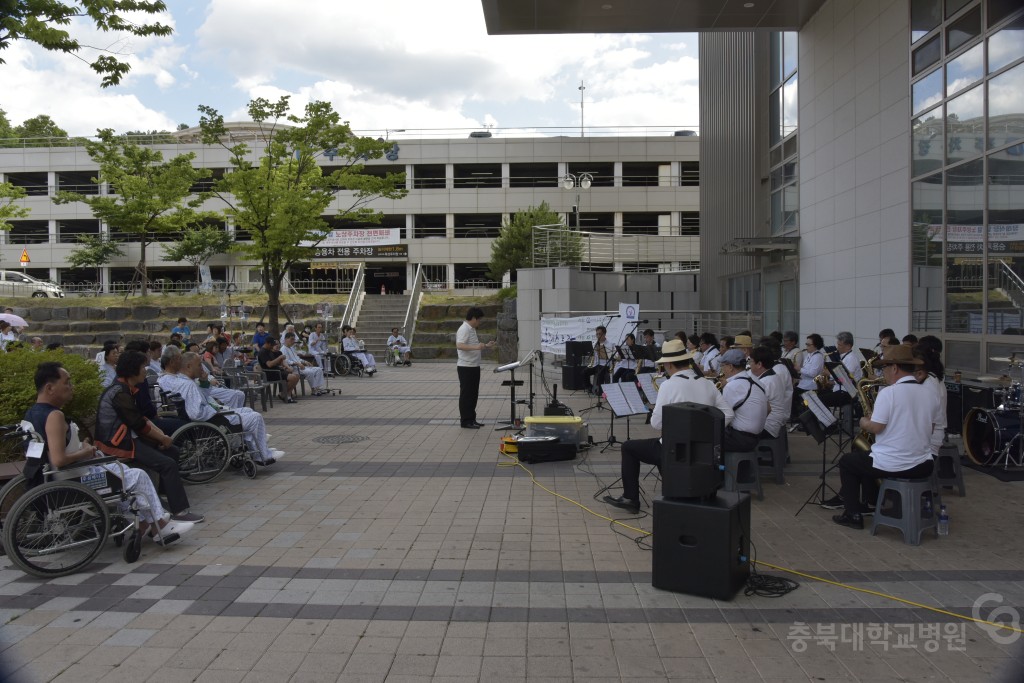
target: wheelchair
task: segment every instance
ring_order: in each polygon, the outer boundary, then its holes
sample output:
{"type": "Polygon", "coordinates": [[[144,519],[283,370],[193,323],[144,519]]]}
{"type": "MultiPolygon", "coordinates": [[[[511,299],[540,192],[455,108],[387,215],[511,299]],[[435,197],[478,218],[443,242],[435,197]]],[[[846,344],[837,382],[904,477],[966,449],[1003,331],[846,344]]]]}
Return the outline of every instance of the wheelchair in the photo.
{"type": "MultiPolygon", "coordinates": [[[[0,489],[0,533],[5,551],[15,565],[27,573],[42,578],[54,578],[74,573],[93,563],[110,537],[121,548],[125,562],[134,563],[141,555],[142,539],[139,514],[144,502],[133,492],[125,489],[122,479],[101,465],[112,464],[127,469],[116,457],[102,457],[57,469],[45,468],[43,472],[44,483],[30,488],[23,474],[17,476],[0,489]]],[[[0,439],[19,441],[27,447],[29,441],[42,442],[41,436],[22,425],[0,426],[0,439]]]]}
{"type": "Polygon", "coordinates": [[[180,419],[190,421],[171,434],[172,444],[180,450],[179,472],[184,482],[192,484],[204,484],[214,480],[229,467],[241,470],[249,479],[256,478],[257,467],[245,438],[245,432],[241,425],[232,424],[226,416],[232,413],[218,413],[211,422],[191,421],[184,408],[184,403],[178,395],[163,395],[164,404],[174,406],[180,419]]]}
{"type": "Polygon", "coordinates": [[[334,356],[334,366],[335,374],[339,376],[353,375],[354,376],[363,376],[365,369],[362,362],[350,352],[343,352],[334,356]]]}
{"type": "Polygon", "coordinates": [[[397,367],[405,365],[402,357],[402,353],[396,345],[391,347],[386,347],[385,354],[384,354],[386,365],[390,367],[397,367]]]}

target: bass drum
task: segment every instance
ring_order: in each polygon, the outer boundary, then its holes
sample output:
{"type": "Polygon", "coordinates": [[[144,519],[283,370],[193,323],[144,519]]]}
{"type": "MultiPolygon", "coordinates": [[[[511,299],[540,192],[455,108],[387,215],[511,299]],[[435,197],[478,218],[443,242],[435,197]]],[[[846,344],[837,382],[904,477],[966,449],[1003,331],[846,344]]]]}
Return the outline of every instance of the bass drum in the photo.
{"type": "Polygon", "coordinates": [[[975,463],[979,465],[995,464],[1003,448],[1019,433],[1021,427],[1019,413],[1016,412],[978,408],[973,408],[967,413],[963,428],[963,438],[966,455],[975,463]]]}

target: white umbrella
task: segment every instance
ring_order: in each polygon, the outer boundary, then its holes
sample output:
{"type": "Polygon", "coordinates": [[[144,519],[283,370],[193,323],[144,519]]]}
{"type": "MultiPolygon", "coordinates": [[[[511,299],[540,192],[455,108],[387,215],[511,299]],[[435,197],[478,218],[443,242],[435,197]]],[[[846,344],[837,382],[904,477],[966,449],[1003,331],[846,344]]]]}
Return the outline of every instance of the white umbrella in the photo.
{"type": "Polygon", "coordinates": [[[28,328],[28,322],[21,317],[14,314],[6,313],[0,313],[0,320],[4,320],[14,327],[24,328],[28,328]]]}

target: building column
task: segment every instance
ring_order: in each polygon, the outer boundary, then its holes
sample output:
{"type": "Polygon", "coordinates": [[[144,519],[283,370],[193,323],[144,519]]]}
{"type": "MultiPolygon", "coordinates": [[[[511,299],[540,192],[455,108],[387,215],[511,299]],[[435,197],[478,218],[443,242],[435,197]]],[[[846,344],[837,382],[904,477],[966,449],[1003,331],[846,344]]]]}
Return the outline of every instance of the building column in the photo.
{"type": "Polygon", "coordinates": [[[455,267],[454,263],[450,263],[446,265],[447,273],[447,286],[450,291],[454,291],[455,287],[455,267]]]}
{"type": "Polygon", "coordinates": [[[48,222],[48,241],[51,245],[59,243],[58,225],[58,221],[54,219],[50,219],[48,222]]]}
{"type": "Polygon", "coordinates": [[[623,180],[622,176],[623,172],[623,166],[621,161],[614,161],[613,164],[613,177],[614,187],[619,188],[623,187],[623,180]]]}
{"type": "Polygon", "coordinates": [[[508,189],[510,186],[510,164],[504,161],[501,165],[501,187],[504,189],[508,189]]]}
{"type": "Polygon", "coordinates": [[[451,240],[455,239],[454,226],[454,214],[450,213],[445,213],[445,235],[446,239],[451,240]]]}
{"type": "Polygon", "coordinates": [[[445,163],[445,186],[447,190],[452,190],[454,187],[454,163],[445,163]]]}
{"type": "Polygon", "coordinates": [[[48,171],[47,174],[48,196],[52,197],[55,196],[57,189],[57,176],[56,172],[52,171],[48,171]]]}

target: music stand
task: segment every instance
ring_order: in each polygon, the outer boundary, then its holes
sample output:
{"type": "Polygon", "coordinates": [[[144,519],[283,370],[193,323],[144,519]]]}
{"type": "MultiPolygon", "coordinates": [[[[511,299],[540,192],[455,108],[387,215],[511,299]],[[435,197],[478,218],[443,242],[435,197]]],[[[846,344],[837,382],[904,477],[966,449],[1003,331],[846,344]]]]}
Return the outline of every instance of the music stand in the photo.
{"type": "Polygon", "coordinates": [[[602,452],[618,442],[614,432],[615,417],[625,418],[627,426],[627,441],[630,437],[630,428],[629,417],[633,415],[646,414],[650,412],[641,398],[636,383],[616,383],[604,385],[603,389],[608,399],[608,405],[612,413],[611,427],[609,437],[602,452]]]}
{"type": "Polygon", "coordinates": [[[522,360],[500,366],[494,369],[495,374],[508,371],[511,379],[502,381],[502,386],[510,386],[510,419],[508,423],[499,424],[494,431],[502,431],[509,428],[523,429],[516,415],[516,404],[526,404],[532,417],[534,395],[533,388],[533,375],[532,370],[535,351],[531,350],[522,360]],[[527,400],[516,400],[516,386],[523,386],[523,381],[515,379],[515,370],[525,365],[529,367],[530,382],[527,400]]]}
{"type": "MultiPolygon", "coordinates": [[[[826,492],[830,490],[833,496],[839,495],[832,487],[827,484],[827,474],[832,469],[829,465],[827,452],[829,441],[835,437],[827,431],[832,427],[836,425],[837,421],[834,415],[821,401],[814,392],[808,391],[803,394],[803,399],[808,409],[799,415],[798,419],[808,433],[822,446],[820,483],[794,515],[798,516],[807,505],[813,503],[819,505],[826,500],[826,492]]],[[[842,430],[839,429],[840,439],[838,443],[841,449],[841,438],[842,430]]]]}

